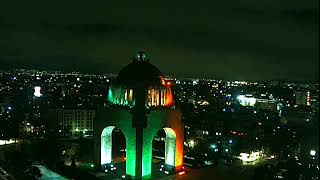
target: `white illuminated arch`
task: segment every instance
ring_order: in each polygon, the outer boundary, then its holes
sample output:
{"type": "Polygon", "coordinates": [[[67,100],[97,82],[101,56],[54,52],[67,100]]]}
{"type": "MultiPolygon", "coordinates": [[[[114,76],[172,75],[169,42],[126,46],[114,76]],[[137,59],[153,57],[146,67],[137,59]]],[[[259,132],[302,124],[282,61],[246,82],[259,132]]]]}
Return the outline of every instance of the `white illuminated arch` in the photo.
{"type": "Polygon", "coordinates": [[[173,129],[169,128],[163,128],[165,132],[166,136],[165,143],[165,164],[173,166],[175,166],[175,162],[176,146],[176,135],[173,129]]]}
{"type": "Polygon", "coordinates": [[[101,134],[101,165],[102,165],[106,164],[111,163],[112,159],[112,132],[115,127],[116,126],[109,126],[105,128],[104,128],[101,134]]]}

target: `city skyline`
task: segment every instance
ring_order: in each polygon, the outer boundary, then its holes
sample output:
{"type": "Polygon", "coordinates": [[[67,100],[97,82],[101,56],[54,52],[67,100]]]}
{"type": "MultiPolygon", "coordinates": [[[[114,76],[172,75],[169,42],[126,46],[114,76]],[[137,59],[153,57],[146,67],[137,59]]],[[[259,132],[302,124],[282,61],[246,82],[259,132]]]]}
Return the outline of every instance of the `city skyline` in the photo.
{"type": "Polygon", "coordinates": [[[310,179],[318,176],[319,133],[318,129],[319,115],[319,84],[314,83],[230,81],[198,79],[176,79],[169,77],[165,78],[158,68],[147,60],[143,52],[137,52],[134,59],[116,75],[108,74],[95,75],[76,72],[64,73],[57,71],[0,70],[0,143],[2,156],[0,156],[0,178],[13,177],[17,179],[51,179],[52,176],[64,179],[95,179],[99,180],[119,178],[125,179],[130,178],[138,179],[142,176],[154,179],[199,179],[209,177],[216,179],[298,179],[303,178],[310,179]],[[22,147],[12,153],[11,147],[22,147]]]}
{"type": "Polygon", "coordinates": [[[149,54],[151,61],[162,69],[163,73],[175,76],[186,76],[227,79],[250,80],[288,79],[293,80],[318,80],[318,24],[317,20],[318,8],[316,1],[291,2],[287,1],[275,2],[267,1],[257,2],[249,0],[240,2],[215,2],[203,1],[197,4],[188,1],[183,3],[149,2],[113,2],[93,1],[89,3],[80,0],[76,3],[56,1],[49,5],[43,2],[20,2],[18,7],[14,1],[4,2],[1,7],[0,44],[0,66],[29,67],[38,67],[57,70],[94,72],[117,72],[121,69],[137,50],[144,50],[149,54]]]}
{"type": "Polygon", "coordinates": [[[0,2],[0,179],[35,180],[67,179],[82,180],[139,179],[186,180],[190,179],[241,180],[288,180],[317,179],[319,175],[319,12],[319,0],[235,0],[223,1],[201,0],[152,1],[108,0],[56,0],[52,1],[34,0],[11,0],[0,2]]]}
{"type": "MultiPolygon", "coordinates": [[[[190,80],[195,79],[193,80],[214,81],[231,82],[240,81],[254,83],[254,82],[265,83],[269,82],[290,83],[295,83],[318,84],[318,80],[317,79],[313,80],[293,80],[282,78],[284,79],[278,78],[261,80],[239,79],[232,79],[220,78],[210,77],[188,76],[174,76],[170,74],[166,74],[165,77],[166,79],[185,80],[190,80]]],[[[42,73],[46,73],[50,74],[54,72],[54,73],[69,74],[88,76],[104,76],[106,75],[112,79],[117,75],[117,73],[111,72],[93,72],[65,70],[60,70],[50,69],[40,68],[36,69],[28,68],[18,68],[20,67],[14,68],[17,66],[11,66],[7,65],[9,66],[3,66],[0,70],[1,71],[9,73],[10,72],[14,71],[18,72],[20,71],[31,72],[29,71],[39,73],[39,75],[42,73]]]]}

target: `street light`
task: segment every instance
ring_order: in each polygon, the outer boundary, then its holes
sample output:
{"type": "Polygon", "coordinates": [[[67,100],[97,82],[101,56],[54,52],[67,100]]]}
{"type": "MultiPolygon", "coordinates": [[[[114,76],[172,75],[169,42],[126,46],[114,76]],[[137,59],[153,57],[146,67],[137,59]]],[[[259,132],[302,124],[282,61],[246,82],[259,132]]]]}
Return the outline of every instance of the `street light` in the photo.
{"type": "Polygon", "coordinates": [[[190,140],[189,143],[189,147],[194,147],[195,143],[194,140],[190,140]]]}
{"type": "Polygon", "coordinates": [[[211,147],[213,149],[217,148],[216,144],[211,144],[210,148],[211,147]]]}

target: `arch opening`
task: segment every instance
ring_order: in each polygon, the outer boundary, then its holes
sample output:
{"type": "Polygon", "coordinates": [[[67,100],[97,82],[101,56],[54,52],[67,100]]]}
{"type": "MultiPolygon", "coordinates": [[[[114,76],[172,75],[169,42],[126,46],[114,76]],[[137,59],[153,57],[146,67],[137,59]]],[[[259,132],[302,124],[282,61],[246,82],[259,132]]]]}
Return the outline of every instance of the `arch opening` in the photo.
{"type": "Polygon", "coordinates": [[[104,128],[101,134],[101,167],[107,167],[108,164],[121,164],[122,167],[123,165],[126,160],[126,139],[124,133],[119,129],[118,129],[114,126],[109,126],[105,128],[104,128]]]}
{"type": "Polygon", "coordinates": [[[163,128],[165,132],[166,136],[165,143],[165,164],[172,166],[175,166],[175,162],[176,144],[176,135],[173,129],[169,128],[163,128]]]}
{"type": "Polygon", "coordinates": [[[152,144],[152,153],[153,159],[152,163],[153,169],[153,173],[151,174],[155,175],[159,174],[159,169],[164,172],[165,171],[171,171],[175,169],[176,162],[176,134],[173,129],[169,128],[162,128],[162,129],[158,131],[156,136],[154,136],[152,144]]]}
{"type": "Polygon", "coordinates": [[[101,134],[101,165],[103,165],[108,164],[112,162],[112,132],[115,127],[116,126],[109,126],[105,128],[104,128],[101,134]]]}

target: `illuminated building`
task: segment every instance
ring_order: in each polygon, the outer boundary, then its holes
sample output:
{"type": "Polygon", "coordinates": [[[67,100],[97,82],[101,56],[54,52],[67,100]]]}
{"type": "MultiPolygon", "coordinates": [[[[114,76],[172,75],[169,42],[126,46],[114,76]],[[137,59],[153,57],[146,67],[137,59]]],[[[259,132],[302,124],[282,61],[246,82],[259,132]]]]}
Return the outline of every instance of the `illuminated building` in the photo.
{"type": "Polygon", "coordinates": [[[316,155],[316,151],[314,150],[310,150],[310,154],[311,156],[315,156],[316,155]]]}
{"type": "Polygon", "coordinates": [[[295,91],[296,105],[298,105],[309,106],[311,101],[311,99],[310,92],[304,93],[306,92],[300,91],[295,91]]]}
{"type": "Polygon", "coordinates": [[[85,134],[91,134],[89,133],[93,131],[93,119],[95,115],[95,110],[64,110],[63,113],[63,123],[62,121],[63,129],[64,129],[70,132],[71,132],[72,135],[85,134]]]}
{"type": "Polygon", "coordinates": [[[121,70],[115,80],[110,86],[108,92],[108,105],[99,110],[97,113],[94,125],[94,163],[99,165],[103,168],[108,167],[112,162],[112,132],[114,128],[118,128],[124,133],[126,140],[126,174],[137,178],[146,177],[151,175],[152,167],[152,141],[159,130],[163,129],[166,135],[165,146],[165,164],[174,171],[181,171],[183,164],[183,129],[184,127],[181,120],[181,113],[175,109],[172,89],[171,88],[171,82],[164,79],[162,73],[154,66],[149,62],[146,56],[143,52],[139,52],[133,61],[121,70]]]}
{"type": "Polygon", "coordinates": [[[93,129],[93,121],[95,114],[95,110],[73,109],[69,109],[65,110],[61,109],[50,109],[49,112],[49,117],[48,126],[50,130],[53,130],[59,132],[63,131],[71,135],[92,135],[93,129]]]}
{"type": "Polygon", "coordinates": [[[306,105],[309,106],[311,105],[311,96],[309,91],[308,90],[307,95],[306,102],[307,100],[306,105]]]}
{"type": "Polygon", "coordinates": [[[256,99],[256,103],[255,104],[257,108],[262,109],[268,110],[275,111],[279,110],[277,105],[278,105],[276,100],[273,97],[271,93],[269,97],[268,98],[265,94],[261,94],[261,97],[260,97],[256,99]]]}
{"type": "Polygon", "coordinates": [[[34,96],[37,97],[41,97],[42,96],[41,91],[41,87],[39,86],[35,86],[34,89],[34,96]]]}
{"type": "Polygon", "coordinates": [[[8,140],[0,140],[0,146],[3,145],[11,144],[16,143],[16,141],[12,139],[8,140]]]}
{"type": "Polygon", "coordinates": [[[255,98],[251,95],[248,94],[244,95],[239,95],[237,98],[239,102],[242,106],[254,106],[256,102],[256,98],[255,98]]]}
{"type": "Polygon", "coordinates": [[[262,152],[260,151],[256,151],[258,152],[251,152],[250,154],[248,153],[240,153],[239,157],[238,157],[244,164],[247,163],[253,162],[256,161],[261,158],[262,154],[262,152]]]}

